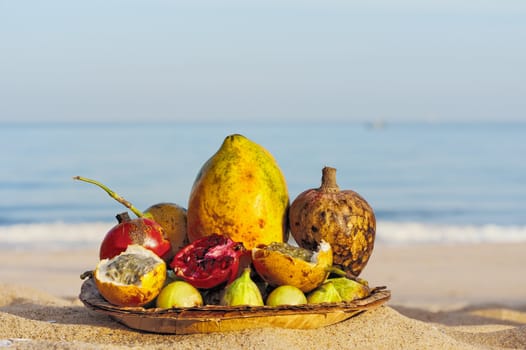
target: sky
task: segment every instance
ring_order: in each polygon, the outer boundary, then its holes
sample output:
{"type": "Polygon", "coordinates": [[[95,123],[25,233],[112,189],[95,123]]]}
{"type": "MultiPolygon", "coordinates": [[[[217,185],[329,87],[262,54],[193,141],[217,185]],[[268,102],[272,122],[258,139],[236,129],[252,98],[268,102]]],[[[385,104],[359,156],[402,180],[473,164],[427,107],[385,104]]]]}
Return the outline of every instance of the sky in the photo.
{"type": "Polygon", "coordinates": [[[477,121],[526,121],[526,0],[407,1],[269,0],[237,1],[197,0],[187,1],[151,0],[147,1],[127,0],[54,1],[0,0],[0,122],[69,121],[77,122],[180,121],[316,121],[323,120],[346,121],[477,121]]]}

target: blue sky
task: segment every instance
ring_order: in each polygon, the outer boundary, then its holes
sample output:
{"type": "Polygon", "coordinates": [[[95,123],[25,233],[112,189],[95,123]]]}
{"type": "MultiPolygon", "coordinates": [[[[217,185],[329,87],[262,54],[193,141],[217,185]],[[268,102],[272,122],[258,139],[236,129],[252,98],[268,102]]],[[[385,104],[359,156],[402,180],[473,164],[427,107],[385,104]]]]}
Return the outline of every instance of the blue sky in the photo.
{"type": "Polygon", "coordinates": [[[171,121],[318,120],[394,121],[399,120],[526,120],[526,1],[514,1],[337,1],[261,0],[247,1],[160,1],[52,1],[0,0],[0,122],[24,121],[126,121],[149,120],[171,121]]]}

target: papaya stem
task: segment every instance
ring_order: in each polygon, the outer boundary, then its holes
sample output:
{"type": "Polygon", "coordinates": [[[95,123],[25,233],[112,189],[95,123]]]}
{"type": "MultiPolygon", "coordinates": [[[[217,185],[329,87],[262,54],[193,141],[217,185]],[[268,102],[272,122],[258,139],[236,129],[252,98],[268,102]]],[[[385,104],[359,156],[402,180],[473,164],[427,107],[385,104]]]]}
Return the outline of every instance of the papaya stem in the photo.
{"type": "Polygon", "coordinates": [[[79,176],[74,176],[73,178],[74,180],[78,180],[96,185],[97,186],[104,190],[109,196],[117,201],[133,212],[133,213],[139,217],[145,217],[145,214],[134,206],[128,201],[113,191],[103,184],[95,180],[79,176]]]}

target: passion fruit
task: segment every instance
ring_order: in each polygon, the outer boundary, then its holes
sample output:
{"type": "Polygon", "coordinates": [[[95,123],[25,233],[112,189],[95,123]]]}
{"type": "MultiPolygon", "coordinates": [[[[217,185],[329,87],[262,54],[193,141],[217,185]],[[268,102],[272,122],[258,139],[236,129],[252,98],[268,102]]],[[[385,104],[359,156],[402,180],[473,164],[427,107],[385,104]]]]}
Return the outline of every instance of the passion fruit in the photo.
{"type": "Polygon", "coordinates": [[[110,259],[103,259],[99,261],[94,272],[94,280],[101,295],[109,302],[118,306],[142,306],[154,300],[162,289],[166,278],[166,264],[161,258],[151,251],[140,245],[133,244],[128,246],[126,250],[118,255],[110,259]]]}
{"type": "Polygon", "coordinates": [[[252,257],[254,268],[262,279],[272,286],[290,285],[298,288],[304,292],[308,292],[316,288],[323,283],[329,274],[328,269],[332,265],[333,261],[332,249],[329,243],[322,241],[319,245],[317,251],[312,251],[286,243],[274,242],[268,245],[260,244],[252,250],[252,257]]]}

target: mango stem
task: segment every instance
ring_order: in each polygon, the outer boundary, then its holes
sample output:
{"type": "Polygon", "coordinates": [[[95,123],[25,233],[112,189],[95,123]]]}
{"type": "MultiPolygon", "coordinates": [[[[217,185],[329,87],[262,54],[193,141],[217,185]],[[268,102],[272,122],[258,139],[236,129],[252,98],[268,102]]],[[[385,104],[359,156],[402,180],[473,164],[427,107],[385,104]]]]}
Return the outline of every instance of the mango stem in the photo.
{"type": "Polygon", "coordinates": [[[78,180],[96,185],[97,186],[104,190],[109,196],[117,201],[133,212],[136,216],[141,217],[145,217],[145,214],[134,206],[128,201],[113,191],[103,184],[95,180],[79,176],[74,176],[73,178],[74,180],[78,180]]]}

